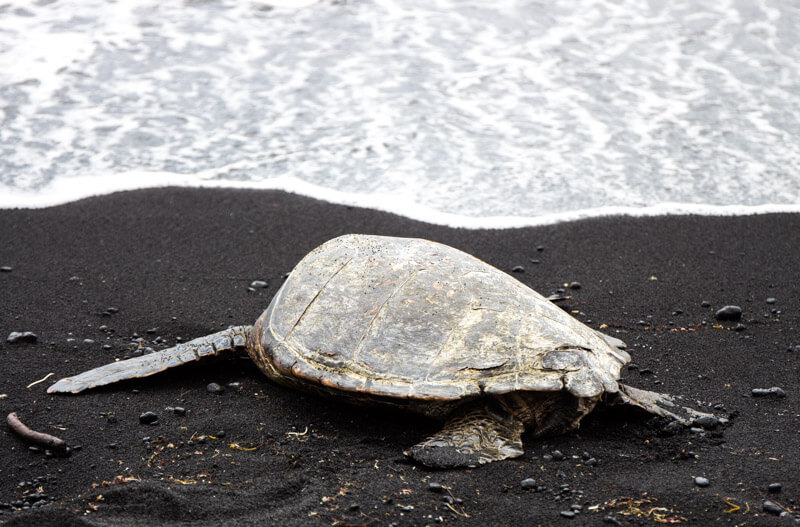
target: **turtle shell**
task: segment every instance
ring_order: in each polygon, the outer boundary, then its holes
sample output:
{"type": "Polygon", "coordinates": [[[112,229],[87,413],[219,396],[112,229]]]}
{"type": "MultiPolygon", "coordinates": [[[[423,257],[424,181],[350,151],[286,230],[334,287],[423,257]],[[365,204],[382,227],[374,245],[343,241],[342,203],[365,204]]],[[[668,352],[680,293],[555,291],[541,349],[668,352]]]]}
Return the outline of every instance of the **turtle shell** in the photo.
{"type": "Polygon", "coordinates": [[[603,335],[574,319],[547,299],[509,275],[480,260],[454,248],[427,240],[360,235],[347,235],[331,240],[311,252],[298,264],[255,325],[257,364],[291,383],[311,384],[328,391],[394,398],[449,401],[486,394],[501,394],[518,391],[567,391],[579,397],[593,397],[605,392],[616,392],[621,366],[630,360],[621,341],[603,335]]]}

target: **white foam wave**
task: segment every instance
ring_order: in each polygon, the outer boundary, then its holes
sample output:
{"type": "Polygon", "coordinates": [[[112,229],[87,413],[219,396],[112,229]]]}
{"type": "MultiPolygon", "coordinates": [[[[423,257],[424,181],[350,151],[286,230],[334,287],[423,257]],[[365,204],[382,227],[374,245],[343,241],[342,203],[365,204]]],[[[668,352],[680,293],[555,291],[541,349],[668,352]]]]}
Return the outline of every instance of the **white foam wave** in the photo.
{"type": "Polygon", "coordinates": [[[458,228],[477,229],[502,229],[541,226],[584,219],[621,215],[640,217],[671,215],[695,215],[730,216],[775,213],[800,213],[800,205],[765,204],[761,205],[715,205],[691,203],[660,203],[641,207],[621,206],[606,206],[532,216],[497,216],[477,217],[439,211],[402,196],[394,194],[361,194],[326,188],[289,176],[256,182],[241,182],[213,179],[211,172],[201,177],[173,173],[132,171],[121,177],[79,177],[68,180],[57,179],[43,192],[28,192],[0,185],[0,208],[42,208],[60,205],[86,198],[105,195],[115,192],[170,186],[233,189],[280,190],[337,204],[378,210],[425,222],[458,228]]]}

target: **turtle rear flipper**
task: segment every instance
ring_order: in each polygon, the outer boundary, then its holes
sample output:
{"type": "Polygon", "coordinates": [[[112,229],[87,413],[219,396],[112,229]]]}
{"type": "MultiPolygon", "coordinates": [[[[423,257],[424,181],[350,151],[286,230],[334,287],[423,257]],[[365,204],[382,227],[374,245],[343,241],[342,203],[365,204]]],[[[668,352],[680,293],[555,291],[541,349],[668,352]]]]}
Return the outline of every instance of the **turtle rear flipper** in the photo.
{"type": "Polygon", "coordinates": [[[639,407],[652,414],[674,420],[686,426],[692,425],[696,420],[706,417],[711,417],[724,424],[727,419],[702,412],[677,404],[672,396],[665,394],[643,390],[619,383],[619,391],[611,404],[627,404],[639,407]]]}
{"type": "Polygon", "coordinates": [[[78,393],[84,390],[128,379],[146,377],[189,362],[194,361],[223,352],[246,347],[252,326],[238,326],[207,336],[198,338],[165,350],[122,361],[107,364],[71,377],[63,378],[48,388],[47,393],[78,393]]]}
{"type": "Polygon", "coordinates": [[[408,456],[417,462],[433,468],[472,467],[494,461],[521,456],[524,452],[522,443],[523,423],[520,419],[501,409],[492,407],[487,403],[481,403],[459,411],[447,421],[442,430],[404,452],[408,456]]]}

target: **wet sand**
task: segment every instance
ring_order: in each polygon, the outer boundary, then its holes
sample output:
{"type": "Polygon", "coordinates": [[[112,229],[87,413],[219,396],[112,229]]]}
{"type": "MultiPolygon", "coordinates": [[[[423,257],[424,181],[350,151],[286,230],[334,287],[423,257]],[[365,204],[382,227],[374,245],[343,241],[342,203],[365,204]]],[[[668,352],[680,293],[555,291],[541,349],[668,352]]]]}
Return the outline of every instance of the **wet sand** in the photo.
{"type": "Polygon", "coordinates": [[[762,508],[765,499],[800,518],[800,329],[800,215],[782,214],[741,217],[611,217],[536,228],[474,231],[434,226],[375,211],[339,206],[276,191],[157,189],[115,194],[42,210],[0,210],[0,265],[12,268],[0,273],[0,361],[0,410],[15,413],[31,428],[60,436],[74,448],[69,458],[34,452],[4,425],[0,442],[0,521],[10,525],[539,525],[647,525],[661,517],[686,524],[777,525],[784,522],[762,508]],[[389,410],[352,407],[271,384],[246,357],[223,357],[74,396],[48,396],[45,389],[57,379],[134,353],[137,347],[158,349],[235,324],[251,324],[266,307],[287,273],[311,248],[346,232],[429,238],[462,249],[508,272],[520,264],[526,270],[513,276],[546,295],[576,280],[581,284],[564,307],[580,320],[626,341],[634,362],[623,374],[630,385],[680,395],[698,408],[714,406],[733,417],[725,429],[665,434],[664,423],[638,412],[615,407],[593,412],[576,432],[542,440],[527,439],[525,456],[472,469],[434,471],[408,463],[401,452],[438,428],[434,421],[389,410]],[[745,311],[740,322],[716,322],[714,311],[732,303],[745,311]],[[5,337],[13,330],[37,333],[37,343],[8,344],[5,337]],[[753,388],[781,387],[787,396],[752,397],[753,388]],[[158,425],[140,424],[139,415],[149,410],[158,414],[158,425]],[[208,393],[206,386],[214,381],[226,388],[222,394],[208,393]],[[267,280],[269,287],[247,291],[253,280],[267,280]],[[571,520],[560,515],[573,506],[582,508],[571,520]],[[527,477],[536,481],[533,489],[521,488],[527,477]],[[697,486],[695,477],[707,478],[709,486],[697,486]],[[782,484],[779,493],[767,490],[773,482],[782,484]],[[549,459],[554,451],[562,452],[564,460],[549,459]]]}

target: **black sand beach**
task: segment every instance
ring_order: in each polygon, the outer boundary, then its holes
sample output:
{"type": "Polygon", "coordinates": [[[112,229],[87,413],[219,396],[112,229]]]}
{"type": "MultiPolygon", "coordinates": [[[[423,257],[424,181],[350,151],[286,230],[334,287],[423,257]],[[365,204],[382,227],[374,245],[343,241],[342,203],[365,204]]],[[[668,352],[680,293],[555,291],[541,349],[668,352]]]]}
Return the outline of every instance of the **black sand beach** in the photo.
{"type": "Polygon", "coordinates": [[[787,525],[800,516],[800,242],[800,215],[783,214],[737,217],[604,218],[545,227],[503,230],[462,230],[430,225],[375,211],[333,205],[276,191],[158,189],[115,194],[42,210],[0,210],[0,267],[0,307],[0,407],[3,416],[14,411],[31,428],[60,436],[75,448],[68,458],[35,453],[3,424],[0,442],[0,521],[8,525],[509,525],[654,525],[657,520],[688,525],[787,525]],[[593,412],[576,433],[540,440],[527,439],[525,456],[469,470],[430,470],[409,464],[401,453],[439,426],[431,420],[380,409],[354,408],[268,383],[248,358],[224,357],[74,396],[48,396],[45,389],[57,379],[129,355],[138,345],[158,349],[235,324],[251,324],[266,307],[287,273],[313,247],[343,233],[367,233],[429,238],[464,250],[506,271],[522,264],[526,272],[513,275],[545,295],[574,280],[581,283],[565,306],[580,320],[627,341],[635,366],[623,371],[630,385],[686,396],[687,403],[719,404],[733,417],[725,429],[665,434],[663,424],[642,413],[617,408],[593,412]],[[741,322],[716,322],[713,311],[731,303],[744,308],[741,322]],[[31,331],[39,336],[36,343],[7,344],[6,337],[11,331],[31,331]],[[753,388],[782,387],[786,396],[752,397],[753,388]],[[140,424],[139,415],[149,410],[159,415],[158,425],[140,424]],[[253,280],[267,280],[269,287],[247,291],[253,280]],[[220,395],[206,391],[211,381],[226,387],[220,395]],[[520,486],[525,478],[536,480],[534,490],[520,486]],[[695,477],[707,477],[708,487],[697,486],[695,477]],[[775,504],[775,512],[764,511],[765,499],[775,504]],[[580,505],[573,519],[560,515],[580,505]],[[185,415],[176,415],[169,407],[185,407],[185,415]],[[557,449],[565,459],[549,459],[557,449]],[[53,377],[28,387],[53,371],[53,377]]]}

